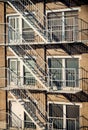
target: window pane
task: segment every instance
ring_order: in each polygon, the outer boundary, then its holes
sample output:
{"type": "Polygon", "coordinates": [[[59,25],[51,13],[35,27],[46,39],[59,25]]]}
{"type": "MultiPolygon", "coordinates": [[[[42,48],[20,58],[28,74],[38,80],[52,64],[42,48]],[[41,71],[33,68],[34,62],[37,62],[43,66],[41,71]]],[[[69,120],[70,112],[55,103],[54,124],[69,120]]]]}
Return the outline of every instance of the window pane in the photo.
{"type": "MultiPolygon", "coordinates": [[[[28,116],[25,112],[24,114],[24,127],[26,128],[30,128],[34,130],[35,128],[36,130],[36,126],[28,116]]],[[[32,109],[35,114],[36,112],[36,111],[34,107],[32,105],[32,109]]],[[[27,103],[26,102],[26,104],[27,104],[27,103]]]]}
{"type": "Polygon", "coordinates": [[[11,60],[10,58],[9,63],[11,71],[10,76],[10,81],[15,81],[13,82],[17,83],[17,77],[18,73],[17,66],[17,60],[11,60]]]}
{"type": "Polygon", "coordinates": [[[34,32],[32,28],[30,27],[29,26],[23,19],[22,22],[22,36],[24,40],[29,41],[33,41],[34,39],[34,32]]]}
{"type": "MultiPolygon", "coordinates": [[[[35,85],[36,81],[32,74],[24,67],[24,84],[29,85],[35,85]]],[[[28,65],[33,65],[31,66],[35,67],[35,61],[34,61],[30,59],[26,59],[26,61],[30,64],[28,65]]]]}
{"type": "Polygon", "coordinates": [[[77,23],[78,19],[77,21],[78,13],[78,11],[77,10],[75,11],[68,11],[64,12],[64,16],[65,26],[65,40],[68,41],[72,41],[77,40],[77,31],[78,21],[77,23]]]}
{"type": "Polygon", "coordinates": [[[14,71],[16,72],[17,70],[17,61],[11,61],[10,64],[11,65],[10,68],[14,71]]]}
{"type": "Polygon", "coordinates": [[[15,18],[11,17],[13,18],[9,18],[9,22],[12,27],[15,28],[15,18]]]}
{"type": "Polygon", "coordinates": [[[79,128],[79,106],[73,105],[67,105],[66,108],[66,124],[67,130],[75,130],[79,128]]]}
{"type": "Polygon", "coordinates": [[[68,60],[68,58],[65,60],[66,68],[73,68],[78,69],[78,59],[76,58],[69,58],[68,60]]]}
{"type": "Polygon", "coordinates": [[[19,29],[19,18],[16,18],[16,29],[19,29]]]}
{"type": "Polygon", "coordinates": [[[49,116],[54,117],[63,117],[63,105],[55,104],[49,104],[49,116]]]}
{"type": "Polygon", "coordinates": [[[72,106],[74,105],[67,105],[66,108],[66,117],[69,118],[78,118],[79,116],[79,106],[74,106],[76,105],[72,106]]]}
{"type": "Polygon", "coordinates": [[[77,58],[71,59],[72,58],[69,59],[65,59],[65,63],[66,71],[65,69],[66,73],[65,71],[66,75],[66,86],[71,86],[69,87],[73,86],[72,87],[78,86],[78,79],[77,81],[78,77],[78,59],[77,58]]]}
{"type": "Polygon", "coordinates": [[[79,119],[75,118],[69,118],[71,119],[66,119],[66,129],[69,130],[79,130],[79,119]]]}
{"type": "Polygon", "coordinates": [[[63,119],[53,119],[53,128],[58,129],[63,129],[63,119]]]}
{"type": "Polygon", "coordinates": [[[61,68],[62,66],[62,59],[54,58],[49,58],[48,61],[49,68],[61,68]]]}
{"type": "Polygon", "coordinates": [[[20,34],[19,36],[20,32],[20,26],[19,25],[20,21],[19,23],[20,18],[16,16],[11,17],[13,16],[9,17],[9,23],[11,27],[9,30],[9,39],[10,41],[15,40],[16,42],[17,38],[19,41],[20,38],[20,34]]]}
{"type": "Polygon", "coordinates": [[[57,90],[58,89],[60,89],[62,84],[62,59],[54,58],[49,58],[48,60],[49,70],[49,75],[51,80],[50,81],[51,88],[53,86],[58,86],[57,90]]]}
{"type": "Polygon", "coordinates": [[[61,31],[62,33],[62,12],[56,12],[54,13],[48,13],[47,18],[48,16],[48,23],[49,35],[48,33],[49,37],[50,38],[52,39],[50,40],[59,41],[60,41],[62,36],[61,31]],[[59,23],[59,24],[58,25],[58,23],[59,23]]]}
{"type": "Polygon", "coordinates": [[[75,121],[76,120],[68,119],[66,123],[66,129],[69,130],[76,130],[75,127],[76,129],[75,124],[76,126],[75,121]]]}
{"type": "Polygon", "coordinates": [[[20,76],[20,61],[17,61],[18,72],[18,76],[20,76]]]}

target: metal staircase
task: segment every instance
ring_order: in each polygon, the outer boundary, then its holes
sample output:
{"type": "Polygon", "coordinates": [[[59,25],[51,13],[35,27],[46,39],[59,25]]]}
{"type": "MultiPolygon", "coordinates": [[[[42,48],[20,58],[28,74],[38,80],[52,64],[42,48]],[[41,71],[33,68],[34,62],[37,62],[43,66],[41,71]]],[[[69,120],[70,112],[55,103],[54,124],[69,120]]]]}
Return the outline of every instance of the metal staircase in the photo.
{"type": "Polygon", "coordinates": [[[44,69],[46,64],[47,66],[47,63],[41,58],[43,57],[39,57],[41,56],[37,54],[39,53],[35,53],[37,52],[29,45],[26,45],[26,47],[19,45],[16,46],[10,45],[10,49],[13,53],[19,60],[19,61],[23,63],[23,64],[26,68],[34,77],[41,85],[42,86],[41,88],[47,91],[49,90],[49,85],[48,80],[49,79],[45,80],[48,76],[48,74],[47,72],[46,74],[44,69]],[[35,65],[32,65],[27,59],[31,60],[33,61],[35,65]],[[35,58],[39,60],[40,62],[41,63],[37,63],[37,61],[35,61],[35,58]]]}
{"type": "MultiPolygon", "coordinates": [[[[10,44],[8,45],[13,53],[23,64],[27,69],[35,78],[41,85],[43,90],[44,88],[47,91],[49,91],[50,87],[49,84],[52,79],[51,78],[53,77],[48,76],[51,74],[47,72],[45,72],[45,67],[49,65],[44,61],[44,60],[38,53],[38,52],[33,49],[30,44],[26,44],[26,42],[23,38],[22,41],[24,41],[24,44],[20,45],[18,41],[18,44],[14,45],[10,45],[10,44]],[[34,61],[35,65],[32,65],[27,59],[34,61]]],[[[87,46],[83,44],[82,46],[80,42],[79,44],[76,43],[70,44],[70,42],[68,46],[68,44],[62,44],[62,49],[66,50],[64,51],[70,51],[67,53],[71,54],[76,53],[76,48],[77,50],[77,54],[78,52],[80,53],[87,52],[88,47],[87,46]],[[72,48],[73,50],[75,46],[75,48],[75,52],[72,51],[72,48]],[[74,47],[73,44],[75,45],[74,47]]],[[[82,29],[83,31],[86,27],[86,31],[88,31],[87,28],[88,25],[87,22],[85,26],[84,21],[81,21],[84,23],[80,24],[79,25],[80,28],[76,31],[79,31],[81,33],[84,33],[85,36],[85,34],[84,31],[82,32],[82,29]]],[[[88,39],[88,38],[84,39],[82,40],[84,40],[88,39]]],[[[88,37],[87,34],[86,36],[87,38],[88,37]]],[[[10,28],[11,30],[11,27],[10,28]]]]}
{"type": "MultiPolygon", "coordinates": [[[[47,124],[48,122],[47,117],[47,113],[44,108],[43,106],[42,108],[43,104],[42,102],[38,102],[33,96],[27,89],[23,89],[25,88],[24,85],[20,84],[19,86],[16,82],[16,81],[19,82],[19,77],[15,78],[14,78],[13,82],[16,87],[16,89],[13,85],[13,88],[10,88],[9,85],[9,80],[8,83],[7,88],[4,88],[9,91],[11,95],[16,101],[18,103],[22,106],[22,108],[27,115],[33,122],[38,128],[40,130],[46,130],[47,124]]],[[[9,74],[13,74],[12,73],[16,75],[17,74],[8,68],[6,68],[6,69],[9,74]]]]}
{"type": "MultiPolygon", "coordinates": [[[[24,39],[22,39],[22,40],[24,44],[23,46],[18,44],[19,45],[10,45],[8,46],[12,49],[11,50],[16,57],[17,55],[17,57],[23,64],[27,69],[35,78],[43,87],[44,89],[48,91],[49,90],[49,78],[46,77],[48,77],[48,73],[49,72],[45,73],[45,66],[48,66],[46,62],[41,57],[31,46],[27,44],[28,45],[25,45],[26,43],[24,39]],[[35,66],[32,66],[32,64],[29,64],[31,63],[27,61],[25,57],[27,57],[29,59],[33,60],[35,62],[35,66]],[[36,59],[38,59],[39,62],[35,61],[35,59],[32,57],[36,57],[36,59]],[[46,80],[47,78],[48,80],[46,80]],[[42,63],[39,63],[40,62],[42,63]]],[[[43,13],[40,13],[40,12],[36,6],[29,0],[15,0],[17,1],[13,0],[14,1],[10,0],[8,1],[9,3],[20,15],[28,24],[31,28],[33,28],[35,32],[36,32],[43,38],[44,42],[47,42],[48,40],[49,34],[48,37],[45,37],[45,32],[46,28],[42,25],[46,25],[46,23],[44,24],[45,21],[47,21],[45,15],[44,17],[43,13]],[[34,13],[33,15],[33,11],[36,11],[37,12],[37,16],[36,17],[34,13]],[[30,18],[31,16],[32,18],[32,19],[30,18]],[[41,17],[42,15],[42,19],[41,17]]],[[[84,21],[80,20],[81,22],[80,27],[81,25],[80,29],[76,30],[77,33],[78,31],[85,34],[85,33],[84,29],[85,31],[86,25],[88,28],[88,24],[84,25],[84,21]]]]}
{"type": "Polygon", "coordinates": [[[46,31],[46,26],[45,28],[46,24],[46,16],[42,13],[41,12],[32,2],[33,1],[27,0],[8,0],[8,2],[13,9],[17,12],[18,12],[18,13],[26,22],[42,39],[45,43],[49,41],[49,37],[45,34],[47,34],[46,31]],[[37,14],[34,13],[37,12],[37,14]]]}
{"type": "MultiPolygon", "coordinates": [[[[24,46],[20,45],[19,44],[14,46],[15,45],[9,45],[10,48],[13,53],[23,64],[27,69],[36,79],[47,91],[49,90],[48,81],[45,80],[48,75],[49,74],[44,72],[46,71],[44,69],[47,64],[33,48],[29,45],[25,45],[25,41],[23,39],[24,43],[24,46]],[[35,66],[33,66],[25,59],[28,58],[34,61],[35,62],[35,66]],[[36,62],[35,61],[34,56],[42,63],[41,65],[36,62]]],[[[33,98],[30,98],[30,96],[28,96],[28,90],[24,90],[20,88],[15,89],[15,88],[11,90],[10,89],[10,93],[15,100],[21,105],[22,105],[22,108],[24,111],[28,116],[34,123],[38,128],[40,130],[46,130],[46,124],[47,120],[43,113],[38,109],[36,104],[33,98]],[[37,112],[35,113],[33,113],[33,108],[35,108],[37,112]],[[24,103],[24,108],[23,106],[24,103]],[[41,119],[42,117],[42,121],[41,119]]],[[[45,23],[41,24],[45,19],[45,16],[43,16],[43,20],[42,22],[38,21],[34,15],[30,13],[32,12],[35,7],[33,3],[29,0],[22,0],[24,1],[16,0],[17,1],[13,0],[14,1],[8,0],[9,3],[20,15],[29,25],[44,41],[45,42],[49,41],[48,40],[48,37],[46,36],[45,27],[42,25],[45,23]],[[32,17],[33,20],[32,21],[30,17],[32,17]],[[32,10],[30,11],[29,11],[30,8],[32,10]],[[29,6],[29,8],[27,7],[25,6],[29,6]],[[34,8],[31,8],[32,7],[34,8]]],[[[83,31],[84,33],[84,30],[83,31]]]]}
{"type": "MultiPolygon", "coordinates": [[[[48,75],[49,74],[45,73],[45,70],[44,69],[46,65],[45,61],[40,57],[38,53],[35,52],[37,51],[34,51],[32,47],[28,45],[25,47],[22,47],[18,42],[18,45],[17,46],[13,46],[9,45],[10,48],[14,55],[16,55],[18,59],[22,62],[23,62],[23,64],[27,69],[43,87],[44,89],[48,90],[49,86],[48,88],[48,81],[45,81],[45,79],[48,75]],[[36,57],[40,62],[41,60],[41,65],[39,65],[36,61],[35,63],[35,67],[33,67],[30,63],[25,60],[25,56],[26,57],[33,60],[34,62],[34,58],[31,56],[36,56],[36,57]],[[28,51],[27,49],[28,49],[30,50],[30,54],[28,51]],[[26,49],[24,48],[28,48],[26,49]]],[[[18,0],[14,1],[16,0],[9,0],[8,2],[15,11],[18,12],[18,13],[26,22],[43,40],[45,43],[48,42],[49,34],[47,38],[46,33],[45,29],[46,30],[45,24],[46,26],[46,18],[44,14],[42,13],[41,12],[30,0],[21,0],[23,1],[18,0]],[[36,11],[37,12],[36,16],[34,13],[32,13],[36,11]]],[[[24,46],[25,45],[25,41],[23,39],[22,41],[24,42],[24,46]]]]}
{"type": "MultiPolygon", "coordinates": [[[[46,112],[44,107],[42,107],[43,105],[42,106],[43,102],[39,100],[38,100],[32,95],[28,89],[26,89],[24,85],[20,84],[20,85],[15,82],[17,79],[18,83],[20,78],[19,76],[16,78],[14,78],[13,83],[14,83],[13,88],[10,88],[9,85],[9,81],[8,79],[7,81],[7,87],[2,89],[9,91],[11,95],[16,101],[16,102],[22,106],[22,108],[24,111],[33,122],[38,128],[39,130],[52,130],[53,128],[53,127],[50,129],[48,127],[50,123],[51,125],[51,122],[53,126],[53,122],[52,120],[52,122],[49,120],[47,118],[48,113],[46,112]],[[15,84],[16,88],[14,86],[15,84]]],[[[15,72],[7,68],[6,68],[8,73],[10,74],[14,73],[15,75],[15,72]]],[[[48,101],[52,102],[54,105],[54,102],[51,97],[48,97],[48,101]]],[[[68,97],[71,96],[69,94],[65,96],[67,97],[68,95],[68,97]]],[[[82,76],[84,75],[85,77],[85,75],[84,71],[82,76]]],[[[71,101],[69,100],[71,103],[72,101],[71,99],[71,101]]],[[[7,75],[7,80],[8,78],[8,77],[7,75]]],[[[88,98],[87,99],[88,101],[88,98]]]]}
{"type": "Polygon", "coordinates": [[[33,99],[28,98],[26,94],[25,95],[26,90],[16,89],[12,89],[14,90],[10,90],[10,93],[11,95],[16,101],[18,103],[22,106],[22,108],[29,118],[30,119],[32,120],[34,124],[38,127],[39,130],[46,130],[46,120],[45,116],[41,113],[40,112],[38,109],[36,104],[34,104],[36,103],[31,100],[33,99]],[[42,114],[43,116],[44,117],[41,116],[42,114]],[[34,111],[35,109],[35,113],[34,111]]]}
{"type": "MultiPolygon", "coordinates": [[[[11,112],[12,113],[6,112],[3,110],[1,112],[0,110],[0,114],[4,115],[2,114],[4,114],[8,117],[9,122],[7,123],[6,121],[0,121],[0,130],[7,130],[6,126],[7,127],[8,127],[9,130],[13,129],[12,123],[10,126],[9,123],[10,122],[11,123],[9,119],[12,118],[12,114],[14,114],[13,120],[14,122],[13,121],[14,129],[15,130],[22,130],[22,128],[20,128],[18,123],[16,119],[18,118],[15,114],[11,112]]],[[[19,119],[20,121],[22,120],[20,119],[19,119]]]]}

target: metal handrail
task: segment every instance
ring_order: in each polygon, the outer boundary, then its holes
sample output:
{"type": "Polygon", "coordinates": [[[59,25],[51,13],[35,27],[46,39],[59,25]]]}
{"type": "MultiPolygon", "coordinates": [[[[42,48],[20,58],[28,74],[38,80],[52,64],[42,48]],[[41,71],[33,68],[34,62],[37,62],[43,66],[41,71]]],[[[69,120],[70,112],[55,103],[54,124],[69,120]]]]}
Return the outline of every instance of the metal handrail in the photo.
{"type": "MultiPolygon", "coordinates": [[[[31,92],[27,90],[29,89],[25,89],[25,85],[17,83],[18,81],[19,83],[20,76],[19,76],[12,70],[8,68],[3,68],[5,67],[1,68],[0,69],[6,70],[5,69],[8,71],[10,71],[8,72],[12,74],[12,72],[15,76],[14,80],[13,78],[14,85],[16,85],[16,87],[15,89],[13,85],[13,89],[12,87],[11,90],[17,89],[17,90],[21,92],[19,93],[23,96],[22,97],[30,101],[31,99],[32,103],[31,101],[32,104],[36,109],[40,115],[41,117],[41,114],[43,118],[47,123],[46,116],[47,118],[47,113],[44,108],[44,104],[42,102],[38,102],[38,104],[34,104],[37,103],[37,99],[33,98],[35,97],[30,93],[31,92]],[[21,90],[22,87],[25,91],[25,92],[24,94],[23,90],[21,90]],[[44,115],[45,113],[45,117],[44,115]],[[41,113],[40,114],[40,112],[41,112],[41,113]]],[[[9,86],[8,89],[9,90],[10,90],[9,86]]],[[[9,79],[8,82],[10,82],[9,79]]],[[[8,75],[7,78],[8,80],[8,75]]]]}
{"type": "Polygon", "coordinates": [[[62,22],[63,24],[62,18],[57,18],[59,17],[55,18],[47,19],[47,21],[49,28],[48,26],[49,30],[48,31],[52,32],[50,33],[51,39],[57,40],[55,41],[58,42],[73,42],[83,40],[88,40],[88,36],[86,36],[86,39],[82,39],[82,37],[80,37],[80,33],[82,35],[84,32],[82,30],[84,27],[84,30],[86,25],[86,31],[88,31],[88,25],[85,20],[85,23],[83,19],[83,22],[80,18],[72,17],[68,17],[63,19],[65,20],[69,20],[68,24],[64,22],[64,27],[65,25],[64,30],[64,34],[63,33],[63,29],[62,31],[63,26],[62,22]],[[56,33],[58,33],[58,37],[57,35],[56,33]],[[55,25],[54,23],[55,20],[55,25]],[[57,24],[60,23],[62,24],[57,24]],[[64,35],[64,37],[62,36],[64,35]],[[81,23],[78,23],[79,22],[81,23]]]}
{"type": "MultiPolygon", "coordinates": [[[[12,114],[8,113],[10,112],[5,112],[0,110],[0,114],[5,114],[9,117],[12,118],[12,114]]],[[[13,118],[14,122],[14,124],[18,130],[20,130],[18,123],[15,118],[13,118]]],[[[8,123],[7,122],[5,123],[9,128],[10,126],[9,125],[9,121],[8,123]]],[[[18,116],[16,115],[15,115],[16,117],[18,116]]],[[[13,111],[12,113],[14,114],[13,111]]],[[[21,120],[20,117],[19,119],[21,120]]]]}
{"type": "MultiPolygon", "coordinates": [[[[34,30],[34,28],[32,24],[33,22],[34,26],[38,27],[37,28],[37,32],[39,32],[42,37],[42,33],[43,35],[43,39],[44,41],[48,41],[48,38],[45,34],[45,29],[46,31],[45,27],[46,29],[45,25],[42,25],[46,23],[46,16],[42,13],[41,12],[32,2],[33,1],[27,0],[28,1],[22,0],[24,1],[17,0],[16,2],[14,1],[9,0],[9,1],[18,11],[22,13],[23,17],[25,17],[27,21],[29,18],[31,25],[31,26],[34,30]],[[37,13],[37,19],[36,19],[36,15],[35,17],[30,11],[34,11],[34,9],[37,13]],[[36,20],[33,21],[32,22],[29,16],[30,14],[33,18],[34,19],[36,20]],[[17,4],[16,8],[15,5],[15,4],[17,4]],[[27,5],[29,6],[25,6],[25,4],[27,5]],[[28,15],[25,14],[26,12],[27,14],[28,15]],[[22,8],[24,9],[19,9],[22,8]],[[29,9],[32,8],[31,10],[29,9]]],[[[36,28],[35,29],[36,31],[36,28]]]]}
{"type": "MultiPolygon", "coordinates": [[[[32,96],[33,98],[32,97],[32,101],[36,100],[35,98],[34,98],[32,94],[31,96],[31,93],[29,93],[29,97],[31,97],[32,96]]],[[[53,105],[54,103],[50,97],[48,97],[49,99],[49,101],[53,102],[53,105]]],[[[23,92],[21,91],[23,94],[24,99],[25,97],[25,96],[23,92]]],[[[42,106],[41,103],[39,107],[40,108],[42,106]]],[[[17,90],[21,89],[21,87],[17,86],[20,88],[18,89],[17,90]]],[[[14,73],[14,71],[10,71],[13,73],[14,73]]],[[[15,90],[15,88],[12,89],[15,90]]],[[[28,100],[27,96],[26,97],[28,100]]],[[[41,102],[37,102],[39,103],[41,102]]],[[[37,103],[36,105],[38,105],[37,103]]],[[[19,78],[19,77],[18,76],[18,78],[19,78]]],[[[36,102],[37,101],[35,101],[35,102],[36,102]]],[[[74,104],[74,103],[73,102],[73,104],[74,104]]],[[[44,111],[45,111],[45,110],[44,109],[44,111]]],[[[65,113],[64,112],[64,114],[65,114],[65,113]]]]}

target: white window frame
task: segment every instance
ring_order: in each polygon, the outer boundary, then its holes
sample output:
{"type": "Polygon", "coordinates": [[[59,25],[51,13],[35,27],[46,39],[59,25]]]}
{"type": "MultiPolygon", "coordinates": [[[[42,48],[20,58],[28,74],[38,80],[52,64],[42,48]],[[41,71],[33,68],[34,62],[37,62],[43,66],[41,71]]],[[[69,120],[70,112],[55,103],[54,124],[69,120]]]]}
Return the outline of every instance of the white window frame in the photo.
{"type": "Polygon", "coordinates": [[[78,10],[80,13],[81,9],[82,8],[78,7],[76,8],[67,8],[56,10],[57,9],[53,10],[55,9],[51,10],[47,10],[46,13],[47,16],[47,13],[49,13],[53,11],[54,12],[62,12],[69,11],[73,11],[78,10]]]}
{"type": "MultiPolygon", "coordinates": [[[[23,39],[22,35],[23,31],[22,33],[22,20],[25,20],[23,19],[22,18],[19,14],[15,13],[14,14],[10,14],[6,15],[6,16],[8,20],[9,23],[9,19],[13,18],[17,19],[15,18],[19,18],[19,24],[20,22],[19,27],[19,39],[17,39],[11,40],[9,35],[9,37],[8,42],[9,40],[9,44],[17,44],[15,43],[19,44],[17,43],[21,44],[22,42],[22,37],[23,39]]],[[[35,14],[35,12],[31,12],[34,14],[35,14]]],[[[34,31],[31,27],[30,25],[30,28],[34,31]]],[[[34,39],[29,39],[32,40],[34,41],[34,39]]],[[[35,33],[34,36],[35,38],[35,33]]],[[[26,24],[28,24],[27,22],[26,24]]],[[[16,21],[16,20],[15,19],[15,21],[16,21]]],[[[10,23],[9,24],[10,26],[10,23]]],[[[10,31],[10,30],[9,29],[9,31],[10,31]]],[[[17,32],[17,34],[18,34],[18,33],[17,32]]],[[[27,42],[26,41],[26,43],[27,43],[27,42]]]]}
{"type": "MultiPolygon", "coordinates": [[[[67,41],[67,40],[65,40],[65,24],[64,24],[64,21],[65,19],[64,19],[64,14],[65,14],[65,12],[67,12],[67,11],[78,11],[79,12],[81,9],[80,7],[79,8],[72,8],[72,9],[68,8],[67,9],[52,10],[52,11],[51,10],[48,10],[46,11],[46,17],[48,15],[48,13],[52,13],[53,12],[54,13],[55,12],[55,13],[57,12],[62,14],[62,21],[63,21],[62,23],[62,37],[61,37],[62,40],[60,40],[64,42],[64,41],[67,41]]],[[[75,33],[72,34],[73,38],[72,38],[72,41],[76,40],[76,36],[74,35],[75,33]]],[[[50,30],[51,31],[50,35],[51,35],[51,39],[52,39],[52,26],[50,30]]],[[[74,25],[75,25],[75,21],[74,21],[74,25]]],[[[47,29],[48,29],[48,25],[47,25],[47,29]]],[[[70,39],[68,40],[68,43],[70,39]]],[[[59,39],[58,39],[59,40],[59,39]]],[[[58,41],[59,42],[59,41],[58,41]]]]}
{"type": "MultiPolygon", "coordinates": [[[[14,44],[14,43],[18,42],[22,43],[22,19],[20,15],[16,14],[10,14],[6,16],[8,20],[9,25],[11,26],[10,21],[10,19],[14,18],[15,20],[15,24],[16,22],[17,17],[19,20],[19,33],[18,36],[19,34],[19,39],[15,39],[14,37],[14,39],[10,39],[10,35],[9,38],[9,42],[14,44]]],[[[17,32],[15,32],[16,33],[17,35],[17,32]]],[[[16,31],[16,27],[15,30],[16,31]]],[[[14,29],[14,28],[13,27],[13,29],[14,29]]]]}
{"type": "MultiPolygon", "coordinates": [[[[16,56],[9,56],[7,57],[7,60],[9,64],[9,60],[11,60],[11,61],[16,61],[16,62],[19,61],[20,62],[20,71],[19,72],[20,72],[20,77],[23,77],[21,78],[20,83],[19,85],[22,84],[23,85],[24,84],[24,69],[23,68],[24,68],[24,66],[22,62],[18,60],[18,58],[16,56]]],[[[8,67],[10,67],[12,65],[8,64],[8,67]],[[10,66],[9,66],[10,65],[10,66]]],[[[25,86],[30,86],[30,85],[27,85],[25,84],[25,86]]],[[[36,86],[36,82],[35,85],[33,85],[33,86],[36,86]]],[[[10,79],[9,79],[9,83],[10,83],[10,79]]],[[[36,59],[36,57],[34,57],[36,59]]],[[[24,57],[27,58],[27,57],[24,57]]],[[[18,70],[17,70],[18,73],[18,70]]],[[[36,81],[36,79],[35,80],[36,81]]],[[[17,67],[16,67],[17,68],[17,67]]],[[[10,78],[10,77],[9,77],[10,78]]],[[[31,85],[32,86],[32,85],[31,85]]],[[[29,87],[28,88],[29,88],[29,87]]]]}
{"type": "MultiPolygon", "coordinates": [[[[55,102],[50,101],[49,100],[47,104],[48,116],[48,120],[49,118],[49,104],[56,104],[63,105],[63,120],[64,118],[63,123],[63,128],[66,129],[66,105],[70,105],[75,106],[73,105],[78,106],[79,106],[79,118],[81,114],[80,108],[81,109],[82,108],[82,104],[80,103],[71,103],[63,102],[59,102],[53,101],[55,102]]],[[[79,127],[80,125],[80,118],[79,120],[79,127]]]]}
{"type": "MultiPolygon", "coordinates": [[[[65,59],[71,58],[75,58],[79,59],[79,67],[80,65],[81,56],[72,56],[74,57],[70,56],[47,56],[47,62],[48,64],[48,59],[51,58],[55,58],[62,59],[62,63],[65,65],[65,59]],[[63,61],[63,59],[64,59],[64,60],[63,61]]],[[[62,78],[65,82],[65,75],[64,77],[65,74],[65,70],[64,72],[65,67],[64,65],[63,67],[63,72],[62,70],[63,76],[62,78]]],[[[64,86],[60,86],[64,89],[62,90],[68,89],[66,88],[72,89],[72,87],[65,87],[65,83],[64,86]]],[[[74,88],[77,89],[75,88],[80,89],[80,82],[78,82],[78,86],[74,88]]],[[[80,72],[79,70],[79,75],[78,79],[80,79],[80,72]]],[[[47,71],[49,67],[47,65],[47,71]]],[[[54,87],[54,86],[53,85],[53,87],[54,87]]]]}

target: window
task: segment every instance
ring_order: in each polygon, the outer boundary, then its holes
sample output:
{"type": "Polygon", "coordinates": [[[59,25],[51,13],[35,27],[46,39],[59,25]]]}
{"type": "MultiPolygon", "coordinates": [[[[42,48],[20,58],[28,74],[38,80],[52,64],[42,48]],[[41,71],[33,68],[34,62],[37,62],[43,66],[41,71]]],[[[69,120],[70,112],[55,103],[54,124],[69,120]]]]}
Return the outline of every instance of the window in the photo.
{"type": "Polygon", "coordinates": [[[9,123],[10,127],[16,127],[16,126],[21,129],[26,128],[24,129],[29,128],[34,130],[35,128],[36,130],[36,126],[24,111],[22,108],[23,107],[26,105],[31,107],[29,108],[33,110],[32,111],[36,116],[36,111],[35,107],[31,104],[33,103],[27,102],[26,101],[24,105],[23,101],[21,105],[20,105],[16,102],[14,100],[10,100],[12,101],[9,101],[9,106],[10,112],[9,110],[10,114],[9,116],[8,120],[9,118],[9,123]]]}
{"type": "MultiPolygon", "coordinates": [[[[34,130],[35,128],[36,130],[36,126],[28,116],[25,112],[24,115],[24,128],[29,128],[34,130]]],[[[33,113],[34,114],[36,115],[36,109],[34,105],[33,106],[32,102],[25,102],[25,103],[24,107],[26,105],[30,107],[27,107],[31,109],[29,110],[33,112],[31,114],[29,111],[31,117],[33,113]]]]}
{"type": "Polygon", "coordinates": [[[22,38],[25,39],[26,42],[33,41],[34,41],[35,36],[34,38],[34,32],[32,28],[30,28],[30,27],[23,19],[22,21],[22,38]]]}
{"type": "Polygon", "coordinates": [[[71,130],[78,130],[79,126],[79,106],[75,105],[70,105],[58,104],[54,103],[53,105],[53,103],[49,103],[49,123],[52,124],[53,130],[64,130],[62,129],[71,130]]]}
{"type": "Polygon", "coordinates": [[[61,41],[72,41],[77,40],[77,34],[78,22],[77,17],[78,19],[78,12],[77,10],[74,10],[70,11],[56,12],[52,11],[54,12],[48,12],[47,14],[48,24],[47,22],[48,26],[49,35],[48,33],[48,35],[50,39],[56,41],[56,42],[61,41]]]}
{"type": "Polygon", "coordinates": [[[12,17],[8,17],[8,21],[10,26],[9,31],[9,42],[14,41],[15,42],[19,40],[20,40],[20,39],[21,29],[20,31],[21,27],[20,29],[21,20],[20,22],[20,17],[16,16],[14,17],[13,15],[12,17]]]}
{"type": "Polygon", "coordinates": [[[49,82],[51,87],[53,88],[54,85],[55,87],[56,85],[57,89],[62,89],[64,87],[77,87],[79,86],[78,82],[79,72],[79,59],[77,58],[48,58],[48,65],[49,69],[48,67],[49,71],[48,69],[49,73],[49,82]]]}
{"type": "MultiPolygon", "coordinates": [[[[8,21],[10,26],[9,31],[9,42],[19,42],[17,41],[22,42],[22,40],[25,41],[23,40],[27,41],[25,42],[34,41],[35,36],[34,38],[34,32],[32,28],[19,16],[8,16],[8,21]]],[[[32,19],[31,16],[30,18],[32,19]]]]}
{"type": "Polygon", "coordinates": [[[17,59],[13,58],[15,59],[9,59],[8,61],[9,67],[11,71],[9,73],[9,83],[12,82],[16,83],[17,85],[19,78],[18,77],[20,76],[20,63],[17,59]],[[18,81],[17,79],[18,78],[18,81]]]}
{"type": "MultiPolygon", "coordinates": [[[[36,80],[35,79],[29,71],[24,67],[23,68],[24,72],[23,70],[24,74],[24,84],[29,85],[35,85],[36,84],[36,80]]],[[[26,62],[31,65],[33,66],[31,67],[35,67],[35,60],[30,59],[26,59],[26,62]]]]}
{"type": "MultiPolygon", "coordinates": [[[[11,71],[10,71],[8,75],[9,79],[9,83],[14,82],[17,84],[19,84],[23,85],[23,84],[27,85],[31,85],[35,86],[36,82],[35,78],[33,76],[25,67],[25,65],[24,67],[22,63],[20,63],[20,61],[18,59],[14,58],[11,59],[11,57],[8,61],[8,65],[11,71]]],[[[31,64],[33,66],[31,67],[35,67],[35,61],[29,59],[25,59],[27,63],[31,64]]]]}

